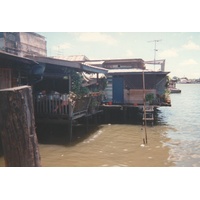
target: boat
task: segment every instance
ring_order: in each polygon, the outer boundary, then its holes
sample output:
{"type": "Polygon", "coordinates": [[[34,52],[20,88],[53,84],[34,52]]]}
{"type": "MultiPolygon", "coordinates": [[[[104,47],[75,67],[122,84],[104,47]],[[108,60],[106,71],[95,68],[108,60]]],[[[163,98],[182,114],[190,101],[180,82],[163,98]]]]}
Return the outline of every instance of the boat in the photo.
{"type": "Polygon", "coordinates": [[[176,88],[176,85],[177,81],[172,79],[173,80],[170,80],[168,89],[170,92],[171,93],[181,93],[181,90],[176,88]]]}
{"type": "Polygon", "coordinates": [[[172,93],[181,93],[181,90],[176,88],[171,87],[169,88],[168,88],[171,94],[172,93]]]}

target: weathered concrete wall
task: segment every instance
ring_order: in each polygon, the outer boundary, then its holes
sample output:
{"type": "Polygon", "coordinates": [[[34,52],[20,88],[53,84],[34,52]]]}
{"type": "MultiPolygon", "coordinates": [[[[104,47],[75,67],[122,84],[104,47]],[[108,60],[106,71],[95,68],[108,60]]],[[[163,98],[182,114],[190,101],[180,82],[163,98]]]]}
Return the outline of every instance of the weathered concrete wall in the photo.
{"type": "Polygon", "coordinates": [[[2,50],[7,51],[5,52],[11,53],[17,55],[18,53],[17,44],[18,40],[19,36],[18,38],[19,33],[15,32],[4,32],[3,34],[3,38],[5,38],[2,41],[2,50]],[[4,40],[4,43],[3,41],[4,40]]]}
{"type": "Polygon", "coordinates": [[[21,56],[31,55],[42,56],[47,56],[46,43],[45,37],[42,36],[38,34],[31,32],[4,32],[4,33],[0,35],[0,50],[6,51],[6,52],[21,56]]]}
{"type": "Polygon", "coordinates": [[[46,41],[44,37],[34,33],[20,32],[19,38],[20,42],[20,44],[21,56],[30,55],[37,55],[46,56],[47,54],[46,45],[46,41]]]}
{"type": "Polygon", "coordinates": [[[5,42],[4,38],[0,38],[0,50],[4,50],[5,48],[5,42]]]}

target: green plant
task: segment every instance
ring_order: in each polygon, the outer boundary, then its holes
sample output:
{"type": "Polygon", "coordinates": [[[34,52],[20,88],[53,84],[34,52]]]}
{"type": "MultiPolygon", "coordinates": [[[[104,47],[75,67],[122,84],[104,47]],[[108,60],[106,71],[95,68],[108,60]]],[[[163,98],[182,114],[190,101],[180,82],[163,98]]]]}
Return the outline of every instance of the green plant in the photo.
{"type": "Polygon", "coordinates": [[[147,102],[152,103],[152,102],[154,99],[154,94],[152,93],[148,93],[147,95],[146,93],[145,99],[147,102]]]}
{"type": "Polygon", "coordinates": [[[90,90],[86,87],[83,87],[82,84],[83,78],[81,74],[77,72],[73,71],[71,74],[72,84],[71,91],[76,94],[78,98],[80,98],[86,95],[88,95],[89,91],[90,90]]]}

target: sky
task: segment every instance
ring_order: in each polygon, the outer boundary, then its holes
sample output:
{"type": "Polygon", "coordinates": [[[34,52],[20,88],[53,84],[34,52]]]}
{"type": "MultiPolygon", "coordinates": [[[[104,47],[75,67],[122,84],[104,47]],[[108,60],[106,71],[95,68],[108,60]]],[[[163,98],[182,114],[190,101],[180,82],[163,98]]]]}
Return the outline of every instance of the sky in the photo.
{"type": "MultiPolygon", "coordinates": [[[[91,59],[105,59],[128,58],[140,58],[145,61],[154,60],[154,55],[156,59],[165,59],[165,70],[170,72],[169,76],[172,77],[176,76],[180,78],[185,77],[192,79],[195,78],[200,78],[200,32],[129,32],[77,32],[37,32],[45,37],[47,42],[47,56],[61,56],[80,55],[84,55],[91,59]]],[[[154,65],[147,65],[147,69],[154,69],[154,65]]],[[[161,65],[156,65],[154,70],[159,70],[161,65]]]]}
{"type": "MultiPolygon", "coordinates": [[[[102,1],[84,0],[74,0],[72,1],[60,0],[48,2],[44,1],[36,0],[29,5],[25,0],[12,1],[12,17],[9,17],[6,9],[3,9],[0,14],[4,19],[1,24],[1,31],[4,32],[14,31],[19,32],[36,32],[46,37],[47,45],[47,52],[48,56],[55,56],[84,55],[91,59],[139,58],[148,61],[154,59],[155,40],[160,40],[156,44],[156,59],[166,59],[165,70],[170,72],[170,77],[176,76],[180,78],[185,77],[192,79],[195,78],[200,78],[200,29],[199,22],[200,16],[198,0],[183,1],[175,0],[162,1],[158,0],[144,0],[136,1],[130,0],[118,1],[100,0],[102,1]],[[20,3],[25,6],[16,9],[20,3]],[[30,14],[30,7],[34,13],[30,14]]],[[[2,7],[10,7],[10,1],[4,1],[2,7]]],[[[158,70],[161,66],[157,66],[154,70],[158,70]]],[[[154,69],[153,65],[146,68],[154,69]]]]}

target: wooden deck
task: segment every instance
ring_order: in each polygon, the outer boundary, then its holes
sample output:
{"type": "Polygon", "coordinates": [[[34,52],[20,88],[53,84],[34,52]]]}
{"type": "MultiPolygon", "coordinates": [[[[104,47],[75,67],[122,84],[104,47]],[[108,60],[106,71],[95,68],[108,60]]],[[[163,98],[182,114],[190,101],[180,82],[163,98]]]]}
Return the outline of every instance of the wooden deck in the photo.
{"type": "Polygon", "coordinates": [[[88,116],[94,114],[98,111],[98,107],[100,103],[98,98],[100,97],[98,96],[92,96],[84,97],[80,99],[76,99],[75,101],[71,101],[71,100],[67,94],[61,94],[47,95],[39,94],[34,97],[34,102],[35,112],[36,118],[61,119],[70,119],[74,120],[82,117],[87,115],[88,116]],[[97,103],[96,107],[93,106],[94,102],[98,102],[97,103]]]}
{"type": "Polygon", "coordinates": [[[35,117],[37,122],[40,123],[64,123],[68,124],[68,133],[70,136],[70,141],[71,143],[72,136],[72,132],[73,122],[76,120],[84,117],[85,118],[86,132],[88,129],[88,118],[93,117],[94,115],[95,119],[99,113],[103,112],[99,110],[100,100],[101,99],[100,95],[83,97],[79,99],[75,99],[73,100],[66,94],[61,94],[47,95],[39,94],[34,97],[35,117]]]}

